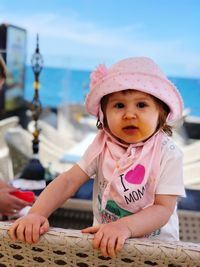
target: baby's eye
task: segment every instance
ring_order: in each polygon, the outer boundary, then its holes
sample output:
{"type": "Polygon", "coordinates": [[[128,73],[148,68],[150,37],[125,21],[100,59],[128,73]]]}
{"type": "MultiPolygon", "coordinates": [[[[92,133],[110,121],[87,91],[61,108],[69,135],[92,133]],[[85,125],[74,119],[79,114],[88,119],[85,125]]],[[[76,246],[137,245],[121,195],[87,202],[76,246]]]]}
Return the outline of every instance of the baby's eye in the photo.
{"type": "Polygon", "coordinates": [[[137,102],[137,107],[140,108],[144,108],[148,105],[144,102],[139,102],[138,104],[137,102]]]}
{"type": "Polygon", "coordinates": [[[116,103],[115,106],[115,107],[119,109],[124,108],[124,104],[119,102],[120,103],[116,103]]]}

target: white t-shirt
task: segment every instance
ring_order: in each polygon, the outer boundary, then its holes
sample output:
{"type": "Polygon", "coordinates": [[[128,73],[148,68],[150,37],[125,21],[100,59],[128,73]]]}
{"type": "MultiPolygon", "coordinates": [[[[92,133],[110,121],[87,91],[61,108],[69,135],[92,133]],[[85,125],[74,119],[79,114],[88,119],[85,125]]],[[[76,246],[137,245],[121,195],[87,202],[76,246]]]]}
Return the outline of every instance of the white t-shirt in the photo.
{"type": "MultiPolygon", "coordinates": [[[[159,169],[154,187],[154,191],[147,189],[149,188],[148,183],[137,190],[128,191],[128,190],[122,181],[121,182],[125,190],[129,192],[124,198],[125,206],[123,203],[123,206],[115,200],[115,187],[112,186],[112,194],[109,195],[109,199],[107,202],[106,207],[102,208],[102,196],[106,187],[106,182],[103,176],[102,167],[102,162],[101,153],[89,166],[87,163],[87,157],[88,149],[78,164],[83,171],[91,177],[95,175],[93,194],[93,201],[94,223],[95,224],[103,223],[116,220],[122,217],[133,214],[138,211],[152,204],[152,197],[154,198],[155,194],[185,196],[185,193],[183,181],[182,165],[183,155],[181,151],[170,137],[164,135],[160,149],[161,148],[159,169]]],[[[176,207],[167,224],[160,229],[156,230],[147,237],[151,238],[155,238],[167,240],[179,240],[179,225],[176,207]]],[[[123,174],[120,179],[123,180],[123,174]]]]}

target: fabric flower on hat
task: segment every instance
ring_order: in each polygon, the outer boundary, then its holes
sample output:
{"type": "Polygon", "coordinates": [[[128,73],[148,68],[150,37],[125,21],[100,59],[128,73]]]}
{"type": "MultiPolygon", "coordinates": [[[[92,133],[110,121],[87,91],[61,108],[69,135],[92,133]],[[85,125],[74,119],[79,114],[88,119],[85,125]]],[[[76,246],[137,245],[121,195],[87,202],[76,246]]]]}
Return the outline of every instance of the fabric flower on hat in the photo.
{"type": "Polygon", "coordinates": [[[108,74],[108,70],[106,66],[103,64],[101,64],[97,66],[96,70],[91,73],[90,78],[91,79],[90,88],[93,89],[98,82],[104,77],[108,74]]]}

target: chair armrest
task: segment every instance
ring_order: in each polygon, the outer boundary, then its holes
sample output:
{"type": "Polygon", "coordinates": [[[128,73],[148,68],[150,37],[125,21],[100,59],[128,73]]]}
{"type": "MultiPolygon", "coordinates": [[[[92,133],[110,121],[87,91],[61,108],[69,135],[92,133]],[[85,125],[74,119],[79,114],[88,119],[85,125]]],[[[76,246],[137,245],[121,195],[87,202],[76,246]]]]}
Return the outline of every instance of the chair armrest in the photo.
{"type": "Polygon", "coordinates": [[[183,210],[179,209],[178,211],[179,221],[179,229],[180,239],[183,241],[198,243],[200,243],[200,211],[187,210],[183,210]]]}
{"type": "Polygon", "coordinates": [[[127,240],[123,250],[118,254],[116,258],[106,258],[102,256],[99,251],[92,248],[92,241],[93,235],[83,234],[78,230],[73,230],[58,228],[50,228],[49,232],[43,235],[38,243],[33,245],[25,244],[21,242],[13,242],[9,237],[7,231],[11,225],[7,222],[0,222],[0,261],[3,266],[60,266],[60,265],[69,267],[76,266],[95,266],[108,266],[135,266],[139,267],[148,266],[199,266],[200,260],[200,244],[196,244],[183,242],[173,242],[173,243],[157,241],[151,241],[147,239],[131,239],[127,240]]]}

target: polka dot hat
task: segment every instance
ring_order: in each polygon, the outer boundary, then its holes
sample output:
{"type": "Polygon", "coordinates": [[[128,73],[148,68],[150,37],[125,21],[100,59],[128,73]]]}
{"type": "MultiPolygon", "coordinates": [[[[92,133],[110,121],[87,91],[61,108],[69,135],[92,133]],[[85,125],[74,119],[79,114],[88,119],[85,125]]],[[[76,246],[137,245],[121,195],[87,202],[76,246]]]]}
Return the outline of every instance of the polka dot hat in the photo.
{"type": "Polygon", "coordinates": [[[179,119],[182,115],[183,107],[183,102],[180,94],[174,84],[169,81],[165,75],[158,66],[152,59],[144,57],[134,57],[125,59],[113,65],[111,68],[107,69],[105,65],[99,65],[96,70],[91,73],[91,77],[90,90],[86,98],[86,108],[89,113],[97,117],[98,117],[99,109],[100,102],[102,97],[108,94],[128,89],[133,89],[147,93],[152,95],[158,98],[168,105],[170,109],[170,113],[167,120],[169,122],[175,121],[179,119]]]}

